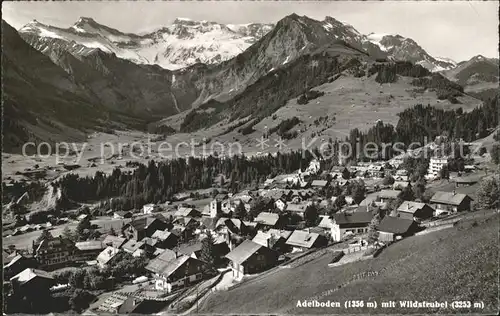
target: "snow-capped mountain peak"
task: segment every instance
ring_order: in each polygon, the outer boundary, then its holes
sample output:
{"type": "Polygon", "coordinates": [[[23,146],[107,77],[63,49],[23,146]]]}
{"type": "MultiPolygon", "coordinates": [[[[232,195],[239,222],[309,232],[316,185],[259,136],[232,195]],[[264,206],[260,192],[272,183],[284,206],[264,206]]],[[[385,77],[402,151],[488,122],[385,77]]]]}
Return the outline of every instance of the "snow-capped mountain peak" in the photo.
{"type": "Polygon", "coordinates": [[[434,57],[436,60],[448,63],[453,65],[453,68],[454,66],[455,68],[458,63],[454,60],[449,58],[441,57],[434,57]]]}
{"type": "Polygon", "coordinates": [[[369,42],[378,46],[381,50],[385,52],[392,58],[398,60],[406,60],[414,63],[419,64],[433,72],[441,71],[450,69],[456,66],[456,63],[448,60],[436,58],[430,55],[419,45],[412,39],[396,34],[371,33],[365,36],[365,41],[369,42]]]}
{"type": "Polygon", "coordinates": [[[19,30],[20,35],[33,46],[41,50],[45,49],[49,42],[57,41],[57,46],[78,55],[80,51],[87,54],[87,47],[92,49],[99,48],[105,52],[112,53],[121,58],[127,59],[137,63],[156,64],[168,69],[177,69],[197,63],[217,63],[231,58],[240,53],[272,29],[272,25],[255,23],[246,25],[233,25],[231,28],[223,24],[209,21],[196,21],[185,18],[177,18],[171,25],[163,27],[153,32],[140,35],[125,33],[98,23],[93,18],[81,17],[73,25],[66,29],[49,26],[36,21],[32,21],[19,30]]]}
{"type": "MultiPolygon", "coordinates": [[[[73,25],[66,29],[43,24],[35,20],[20,28],[20,34],[35,47],[46,47],[36,42],[57,40],[60,47],[68,46],[68,50],[85,52],[85,48],[100,49],[137,63],[156,64],[168,69],[178,69],[197,63],[213,64],[227,60],[237,55],[275,28],[278,32],[289,33],[294,39],[292,45],[297,46],[299,50],[308,47],[325,45],[338,39],[358,49],[363,49],[376,58],[385,58],[410,61],[421,65],[432,71],[440,71],[454,68],[458,63],[444,58],[436,58],[430,55],[412,39],[396,34],[379,33],[361,34],[354,27],[327,15],[322,22],[293,13],[280,20],[276,25],[263,23],[227,24],[204,20],[198,21],[181,17],[175,19],[171,24],[141,35],[125,33],[97,22],[91,17],[80,17],[73,25]]],[[[284,55],[283,60],[291,61],[301,51],[284,55]]],[[[286,37],[284,41],[292,40],[286,37]]]]}

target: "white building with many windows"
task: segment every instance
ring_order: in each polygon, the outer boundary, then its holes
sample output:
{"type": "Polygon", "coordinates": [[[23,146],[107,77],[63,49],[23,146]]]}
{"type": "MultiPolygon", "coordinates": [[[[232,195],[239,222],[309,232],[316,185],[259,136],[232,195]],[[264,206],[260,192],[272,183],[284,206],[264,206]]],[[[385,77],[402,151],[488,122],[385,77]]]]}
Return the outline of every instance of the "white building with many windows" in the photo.
{"type": "Polygon", "coordinates": [[[439,173],[443,167],[449,163],[450,159],[449,157],[431,157],[430,160],[428,169],[428,173],[427,177],[430,178],[437,178],[439,175],[439,173]]]}

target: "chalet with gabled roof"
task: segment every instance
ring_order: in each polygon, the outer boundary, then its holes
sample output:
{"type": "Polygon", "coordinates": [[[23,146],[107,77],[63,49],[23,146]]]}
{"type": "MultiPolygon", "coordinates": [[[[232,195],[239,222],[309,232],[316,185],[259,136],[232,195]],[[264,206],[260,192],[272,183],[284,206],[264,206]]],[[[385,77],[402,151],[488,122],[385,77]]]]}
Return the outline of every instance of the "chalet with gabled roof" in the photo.
{"type": "Polygon", "coordinates": [[[122,227],[122,234],[128,239],[132,239],[136,241],[140,241],[145,237],[151,237],[154,232],[158,230],[166,230],[170,226],[164,221],[159,218],[153,217],[141,217],[133,220],[127,224],[122,227]]]}
{"type": "Polygon", "coordinates": [[[463,211],[470,211],[472,199],[468,195],[456,193],[455,191],[451,192],[438,191],[431,197],[430,204],[436,209],[436,216],[444,212],[453,213],[463,211]]]}
{"type": "Polygon", "coordinates": [[[399,217],[386,216],[382,220],[376,229],[379,231],[379,240],[384,241],[391,241],[406,237],[411,235],[415,233],[418,228],[418,224],[414,221],[410,219],[398,218],[399,217]]]}
{"type": "Polygon", "coordinates": [[[327,238],[317,233],[314,233],[301,230],[294,230],[290,236],[287,240],[286,244],[290,246],[299,251],[326,246],[328,242],[327,238]]]}
{"type": "Polygon", "coordinates": [[[260,272],[270,268],[276,265],[278,260],[278,253],[262,245],[250,240],[245,240],[238,246],[225,256],[231,261],[231,266],[234,278],[240,278],[247,274],[252,274],[260,272]]]}
{"type": "Polygon", "coordinates": [[[331,218],[331,236],[334,241],[341,241],[345,237],[350,234],[360,234],[368,232],[368,227],[374,215],[370,212],[355,212],[353,213],[338,213],[333,215],[333,218],[331,218]]]}
{"type": "Polygon", "coordinates": [[[405,219],[421,221],[423,220],[432,218],[435,211],[431,206],[425,203],[416,202],[410,201],[405,201],[397,208],[398,217],[405,219]]]}

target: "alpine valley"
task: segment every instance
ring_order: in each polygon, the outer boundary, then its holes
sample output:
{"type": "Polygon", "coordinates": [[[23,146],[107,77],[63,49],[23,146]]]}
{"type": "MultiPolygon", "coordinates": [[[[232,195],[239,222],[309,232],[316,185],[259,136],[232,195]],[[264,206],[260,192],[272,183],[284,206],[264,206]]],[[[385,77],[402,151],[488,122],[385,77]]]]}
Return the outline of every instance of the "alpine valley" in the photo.
{"type": "Polygon", "coordinates": [[[365,131],[377,121],[394,124],[398,121],[397,113],[418,104],[426,104],[445,109],[472,110],[496,94],[498,86],[498,60],[478,56],[466,61],[456,62],[446,58],[432,56],[413,40],[396,34],[361,34],[352,26],[329,16],[320,21],[292,13],[274,24],[255,23],[238,25],[178,18],[172,24],[148,33],[139,34],[125,33],[84,16],[66,29],[33,21],[17,30],[2,20],[2,53],[4,121],[3,152],[18,152],[24,142],[82,141],[93,132],[111,132],[117,130],[135,130],[164,135],[168,139],[182,140],[187,135],[205,137],[206,142],[236,140],[249,145],[254,132],[271,129],[282,121],[300,116],[300,124],[294,126],[295,137],[288,137],[288,145],[292,148],[299,144],[298,136],[345,137],[353,127],[365,131]]]}

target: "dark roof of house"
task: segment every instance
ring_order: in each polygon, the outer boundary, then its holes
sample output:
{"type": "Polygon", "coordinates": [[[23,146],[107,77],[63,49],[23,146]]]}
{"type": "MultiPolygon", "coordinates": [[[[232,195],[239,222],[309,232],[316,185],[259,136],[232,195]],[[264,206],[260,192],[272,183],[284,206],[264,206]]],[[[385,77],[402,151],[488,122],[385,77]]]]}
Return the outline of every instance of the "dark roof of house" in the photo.
{"type": "Polygon", "coordinates": [[[395,234],[401,234],[406,233],[413,223],[414,223],[413,220],[396,217],[386,216],[380,223],[377,228],[379,231],[392,233],[395,234]]]}
{"type": "Polygon", "coordinates": [[[245,240],[244,242],[239,245],[229,253],[225,257],[238,264],[242,264],[244,262],[254,254],[261,248],[264,246],[250,240],[245,240]]]}
{"type": "Polygon", "coordinates": [[[370,223],[374,215],[370,212],[355,212],[353,213],[337,213],[333,215],[333,218],[338,225],[353,224],[355,224],[370,223]]]}
{"type": "Polygon", "coordinates": [[[27,258],[22,255],[22,254],[18,254],[12,258],[11,259],[10,261],[4,261],[4,269],[14,265],[16,264],[16,262],[27,259],[27,258]]]}
{"type": "Polygon", "coordinates": [[[245,227],[246,226],[244,222],[239,219],[234,218],[230,218],[222,217],[217,221],[215,228],[223,227],[225,226],[229,230],[232,232],[237,234],[241,232],[245,227]]]}
{"type": "Polygon", "coordinates": [[[161,213],[155,213],[154,215],[153,213],[153,218],[158,220],[164,223],[167,223],[168,221],[166,217],[161,213]]]}
{"type": "Polygon", "coordinates": [[[437,203],[444,204],[453,205],[457,206],[461,204],[466,197],[469,197],[465,194],[462,194],[451,192],[437,191],[432,197],[430,201],[432,203],[437,203]]]}

